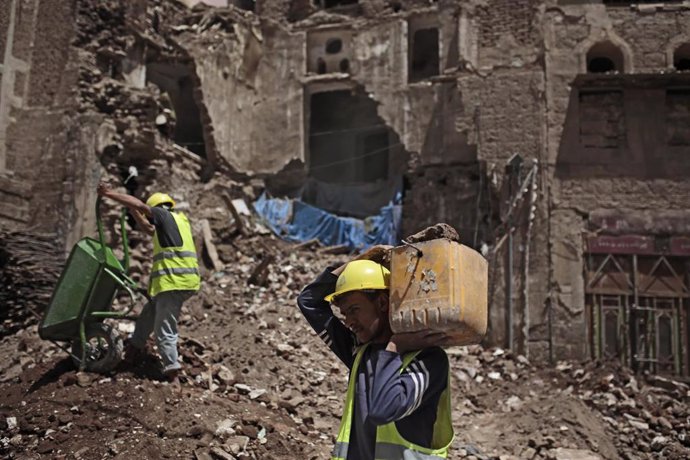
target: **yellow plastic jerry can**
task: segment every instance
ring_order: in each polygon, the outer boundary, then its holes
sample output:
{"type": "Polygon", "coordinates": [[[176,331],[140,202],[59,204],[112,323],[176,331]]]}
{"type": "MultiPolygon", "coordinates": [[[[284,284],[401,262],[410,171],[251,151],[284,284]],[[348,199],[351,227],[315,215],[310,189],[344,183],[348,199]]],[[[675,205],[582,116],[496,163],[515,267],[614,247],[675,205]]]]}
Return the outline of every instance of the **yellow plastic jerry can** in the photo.
{"type": "Polygon", "coordinates": [[[410,245],[400,246],[393,249],[391,261],[390,300],[390,319],[392,330],[397,333],[428,329],[444,331],[450,337],[446,346],[466,345],[479,343],[486,332],[488,303],[488,264],[482,255],[468,247],[447,239],[437,239],[410,245]]]}

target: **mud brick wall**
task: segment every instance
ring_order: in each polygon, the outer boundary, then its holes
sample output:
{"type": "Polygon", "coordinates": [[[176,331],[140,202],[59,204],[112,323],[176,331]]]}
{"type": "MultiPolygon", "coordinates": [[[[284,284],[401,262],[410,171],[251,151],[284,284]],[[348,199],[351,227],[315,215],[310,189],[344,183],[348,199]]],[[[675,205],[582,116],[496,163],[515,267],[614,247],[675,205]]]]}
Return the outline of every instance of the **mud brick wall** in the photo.
{"type": "Polygon", "coordinates": [[[480,26],[479,40],[482,47],[493,47],[509,35],[519,44],[533,43],[538,40],[539,34],[538,20],[535,16],[535,11],[540,2],[536,0],[491,0],[479,5],[476,11],[480,26]]]}
{"type": "Polygon", "coordinates": [[[75,36],[76,3],[44,0],[1,0],[0,5],[0,54],[3,66],[0,118],[0,153],[4,158],[4,169],[0,170],[0,199],[4,203],[0,212],[0,227],[19,230],[29,227],[38,231],[57,233],[60,241],[70,244],[82,233],[84,220],[93,222],[92,198],[86,199],[85,190],[93,190],[98,179],[96,155],[86,146],[95,142],[94,120],[76,115],[77,100],[75,94],[78,83],[78,57],[71,44],[75,36]],[[92,202],[88,207],[84,200],[92,202]]]}
{"type": "Polygon", "coordinates": [[[588,332],[586,328],[583,236],[591,215],[612,212],[647,223],[630,231],[651,234],[663,231],[658,216],[669,209],[687,213],[690,185],[687,181],[690,165],[687,159],[690,152],[684,142],[682,90],[673,90],[687,84],[687,76],[669,74],[674,48],[690,40],[688,10],[680,6],[626,7],[607,8],[601,4],[576,5],[561,3],[547,10],[544,23],[546,52],[545,56],[547,156],[547,181],[551,184],[549,237],[550,253],[550,281],[553,345],[557,357],[589,356],[588,332]],[[587,52],[593,45],[603,41],[614,44],[622,52],[626,75],[583,78],[577,76],[585,73],[587,52]]]}

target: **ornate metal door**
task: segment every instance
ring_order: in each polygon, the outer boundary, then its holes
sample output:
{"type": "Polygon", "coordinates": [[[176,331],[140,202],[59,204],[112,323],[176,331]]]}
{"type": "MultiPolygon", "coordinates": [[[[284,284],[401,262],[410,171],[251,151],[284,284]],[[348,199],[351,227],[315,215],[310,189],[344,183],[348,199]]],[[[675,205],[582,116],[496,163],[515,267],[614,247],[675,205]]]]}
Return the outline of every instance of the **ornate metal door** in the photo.
{"type": "Polygon", "coordinates": [[[654,373],[689,375],[688,356],[688,324],[687,311],[690,292],[688,287],[687,258],[630,254],[589,254],[587,258],[586,281],[587,307],[589,311],[593,356],[603,359],[619,358],[621,362],[638,370],[648,370],[654,373]]]}

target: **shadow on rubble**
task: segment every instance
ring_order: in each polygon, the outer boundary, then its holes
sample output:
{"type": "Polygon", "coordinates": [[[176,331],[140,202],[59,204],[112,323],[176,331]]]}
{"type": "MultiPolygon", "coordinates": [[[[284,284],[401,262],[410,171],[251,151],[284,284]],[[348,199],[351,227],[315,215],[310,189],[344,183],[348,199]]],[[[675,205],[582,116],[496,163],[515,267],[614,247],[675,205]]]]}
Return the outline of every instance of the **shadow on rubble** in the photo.
{"type": "Polygon", "coordinates": [[[43,375],[30,386],[26,393],[29,394],[34,392],[42,387],[58,381],[62,375],[75,370],[75,368],[71,358],[67,357],[57,361],[53,367],[45,372],[43,375]]]}
{"type": "Polygon", "coordinates": [[[115,370],[116,375],[128,372],[132,374],[136,378],[144,380],[151,380],[162,381],[166,379],[161,370],[157,359],[149,353],[142,357],[134,363],[126,360],[119,363],[115,370]]]}

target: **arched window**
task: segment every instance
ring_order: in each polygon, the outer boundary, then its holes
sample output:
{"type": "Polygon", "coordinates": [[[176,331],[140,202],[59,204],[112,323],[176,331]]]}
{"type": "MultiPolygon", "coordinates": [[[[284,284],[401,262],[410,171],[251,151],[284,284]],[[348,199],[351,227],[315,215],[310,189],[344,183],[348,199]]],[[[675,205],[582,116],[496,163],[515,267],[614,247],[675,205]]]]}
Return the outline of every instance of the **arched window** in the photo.
{"type": "Polygon", "coordinates": [[[676,48],[674,53],[673,62],[674,68],[679,71],[690,71],[690,43],[685,43],[676,48]]]}
{"type": "Polygon", "coordinates": [[[616,46],[610,42],[607,41],[594,44],[587,53],[587,73],[603,73],[616,71],[619,72],[624,72],[624,60],[622,51],[616,46]]]}

